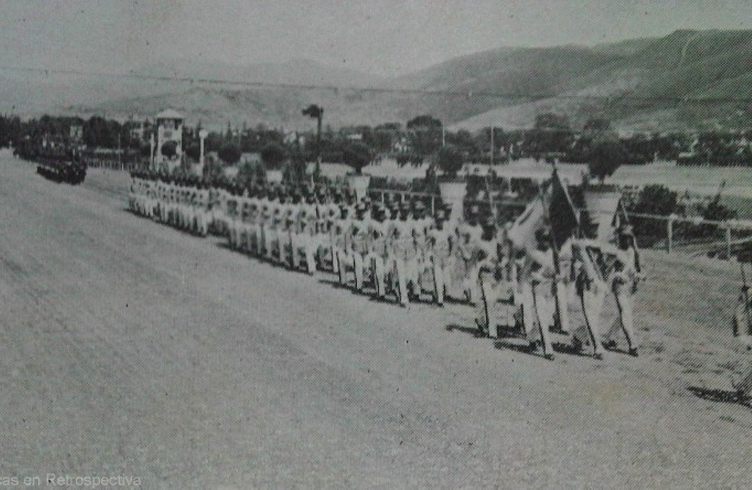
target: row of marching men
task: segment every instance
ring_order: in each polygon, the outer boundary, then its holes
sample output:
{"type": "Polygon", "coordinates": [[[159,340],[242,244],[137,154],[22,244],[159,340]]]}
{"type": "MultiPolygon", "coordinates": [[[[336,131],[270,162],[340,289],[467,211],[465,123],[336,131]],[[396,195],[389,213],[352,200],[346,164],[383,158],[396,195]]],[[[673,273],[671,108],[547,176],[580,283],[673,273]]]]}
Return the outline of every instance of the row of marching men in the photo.
{"type": "Polygon", "coordinates": [[[335,273],[339,284],[405,306],[414,301],[430,301],[442,306],[448,299],[476,305],[476,325],[486,336],[499,337],[502,329],[522,331],[532,348],[553,359],[551,331],[568,334],[575,350],[589,349],[595,358],[602,358],[604,349],[616,349],[616,338],[622,331],[628,353],[636,357],[638,350],[633,327],[633,299],[640,276],[639,258],[630,226],[619,227],[616,244],[570,237],[563,246],[554,248],[549,226],[535,228],[533,246],[526,246],[514,239],[517,222],[498,228],[496,220],[473,205],[468,211],[466,219],[460,221],[448,204],[439,205],[430,212],[422,202],[388,198],[375,202],[359,198],[347,189],[253,185],[245,187],[229,184],[211,186],[195,178],[174,179],[148,174],[134,174],[129,200],[131,211],[204,237],[210,232],[227,237],[229,248],[287,268],[312,274],[317,270],[335,273]],[[601,314],[606,294],[613,293],[618,313],[602,339],[601,314]],[[577,328],[570,328],[570,305],[576,303],[582,318],[577,328]]]}
{"type": "Polygon", "coordinates": [[[131,181],[128,201],[129,209],[134,213],[200,236],[207,236],[209,232],[211,223],[210,206],[210,195],[214,192],[212,187],[206,182],[196,176],[180,177],[175,178],[152,172],[131,172],[131,181]]]}
{"type": "Polygon", "coordinates": [[[554,359],[552,332],[569,336],[572,349],[578,352],[589,351],[595,359],[603,359],[604,350],[617,350],[617,339],[623,337],[623,351],[636,357],[638,353],[638,344],[634,330],[634,298],[639,282],[643,278],[636,244],[631,226],[625,223],[616,230],[614,243],[582,238],[569,237],[562,247],[555,247],[550,229],[542,228],[535,230],[533,247],[517,247],[509,237],[514,231],[512,224],[500,230],[497,241],[479,255],[478,284],[482,301],[478,302],[477,323],[479,329],[492,337],[498,337],[502,327],[521,326],[532,350],[540,350],[546,358],[554,359]],[[613,295],[616,312],[608,329],[603,329],[603,305],[608,294],[613,295]],[[573,318],[572,311],[579,313],[579,318],[573,318]]]}
{"type": "Polygon", "coordinates": [[[253,186],[239,191],[220,191],[219,204],[212,214],[220,232],[227,235],[229,247],[274,263],[313,274],[317,269],[335,273],[340,284],[351,287],[359,292],[371,292],[379,299],[393,301],[405,307],[410,301],[429,300],[441,305],[452,291],[452,279],[455,275],[453,256],[458,245],[451,225],[444,226],[451,219],[451,206],[439,205],[431,216],[423,202],[388,198],[381,202],[372,202],[367,198],[359,199],[352,193],[335,187],[327,191],[310,187],[293,188],[253,186]]]}

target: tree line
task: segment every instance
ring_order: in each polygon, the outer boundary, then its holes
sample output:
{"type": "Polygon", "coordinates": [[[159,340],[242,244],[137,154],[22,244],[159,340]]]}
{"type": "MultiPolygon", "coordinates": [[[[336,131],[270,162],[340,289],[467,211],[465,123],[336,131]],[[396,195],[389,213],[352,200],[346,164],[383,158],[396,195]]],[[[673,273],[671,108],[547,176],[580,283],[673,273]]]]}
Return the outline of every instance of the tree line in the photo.
{"type": "MultiPolygon", "coordinates": [[[[265,153],[271,166],[286,161],[318,161],[347,163],[358,170],[375,158],[394,157],[400,165],[416,165],[441,159],[440,148],[462,162],[504,163],[526,158],[540,160],[590,164],[592,175],[601,179],[610,176],[619,165],[637,165],[659,160],[676,161],[682,165],[733,165],[752,166],[752,132],[707,131],[692,135],[685,133],[663,133],[620,135],[605,118],[589,119],[579,131],[574,129],[567,116],[553,113],[537,115],[533,128],[508,130],[487,127],[475,132],[466,130],[448,131],[440,120],[430,115],[419,115],[402,124],[395,122],[373,126],[363,125],[333,129],[327,125],[318,140],[313,131],[292,134],[262,125],[232,128],[228,123],[226,131],[210,131],[205,141],[206,152],[215,153],[224,164],[236,164],[244,153],[265,153]]],[[[151,151],[148,136],[154,130],[150,122],[118,121],[98,116],[88,118],[45,115],[39,118],[23,120],[17,116],[4,116],[0,117],[0,147],[16,146],[23,140],[39,143],[43,139],[63,145],[73,144],[70,128],[75,125],[82,129],[78,143],[94,148],[129,150],[142,157],[148,157],[151,151]]],[[[187,157],[195,161],[199,160],[200,148],[198,135],[202,125],[200,121],[196,126],[183,126],[183,146],[187,157]]],[[[169,148],[155,150],[169,153],[169,148]]]]}

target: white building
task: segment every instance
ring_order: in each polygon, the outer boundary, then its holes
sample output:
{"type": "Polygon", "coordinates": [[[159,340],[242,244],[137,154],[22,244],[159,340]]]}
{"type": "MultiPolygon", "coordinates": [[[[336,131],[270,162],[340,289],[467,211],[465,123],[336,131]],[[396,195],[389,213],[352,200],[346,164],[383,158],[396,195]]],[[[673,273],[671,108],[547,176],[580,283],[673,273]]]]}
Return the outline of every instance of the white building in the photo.
{"type": "Polygon", "coordinates": [[[154,159],[154,163],[157,168],[165,164],[172,170],[180,164],[183,153],[182,137],[184,117],[179,113],[172,109],[167,109],[156,115],[157,137],[154,159]],[[162,153],[163,146],[169,142],[175,142],[176,146],[175,156],[169,160],[162,153]]]}

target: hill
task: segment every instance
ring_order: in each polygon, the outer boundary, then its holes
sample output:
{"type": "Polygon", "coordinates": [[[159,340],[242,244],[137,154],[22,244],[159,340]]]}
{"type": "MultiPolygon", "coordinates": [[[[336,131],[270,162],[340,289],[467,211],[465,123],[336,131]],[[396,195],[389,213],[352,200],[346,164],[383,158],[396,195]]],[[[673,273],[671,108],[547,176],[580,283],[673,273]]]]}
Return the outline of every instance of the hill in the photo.
{"type": "Polygon", "coordinates": [[[576,128],[593,116],[608,117],[620,130],[681,130],[708,127],[745,127],[752,123],[752,113],[745,104],[726,102],[724,98],[752,97],[752,31],[702,31],[680,30],[661,38],[635,39],[611,44],[538,48],[501,48],[454,58],[429,68],[389,80],[307,60],[240,66],[223,63],[170,60],[130,70],[130,74],[143,77],[182,77],[185,82],[124,79],[112,80],[82,80],[72,93],[70,80],[62,87],[58,76],[29,81],[21,79],[0,88],[1,109],[10,102],[19,107],[85,115],[103,113],[112,116],[149,115],[166,106],[174,106],[194,122],[200,118],[205,124],[220,126],[229,122],[294,127],[310,127],[310,122],[300,116],[300,108],[312,102],[325,106],[325,122],[334,126],[404,121],[418,114],[431,113],[455,128],[475,129],[492,124],[506,128],[529,127],[538,113],[552,111],[568,114],[576,128]],[[301,85],[295,88],[246,87],[205,83],[200,80],[220,78],[245,83],[301,85]],[[389,92],[369,90],[368,87],[387,87],[389,92]],[[682,102],[686,99],[708,99],[704,102],[682,102]]]}
{"type": "Polygon", "coordinates": [[[591,71],[569,79],[563,86],[555,87],[551,94],[560,98],[542,98],[505,106],[500,105],[486,112],[458,122],[463,127],[481,127],[493,122],[502,126],[529,125],[536,114],[546,110],[568,113],[578,125],[593,115],[605,116],[613,120],[623,129],[662,130],[697,128],[712,126],[736,127],[750,125],[752,115],[742,103],[732,103],[716,100],[748,96],[751,90],[746,82],[752,78],[752,31],[696,31],[682,30],[665,37],[646,42],[641,49],[625,50],[597,50],[613,58],[591,71]],[[715,99],[702,103],[682,103],[685,98],[715,99]],[[611,99],[589,99],[588,96],[605,96],[611,99]]]}

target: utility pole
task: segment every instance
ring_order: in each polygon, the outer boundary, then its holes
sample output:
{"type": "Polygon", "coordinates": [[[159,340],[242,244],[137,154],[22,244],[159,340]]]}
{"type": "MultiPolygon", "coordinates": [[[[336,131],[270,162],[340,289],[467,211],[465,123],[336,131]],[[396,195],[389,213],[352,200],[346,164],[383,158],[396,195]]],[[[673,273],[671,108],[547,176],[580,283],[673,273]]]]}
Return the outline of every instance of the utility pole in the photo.
{"type": "Polygon", "coordinates": [[[494,163],[494,129],[493,125],[491,125],[490,130],[490,163],[492,167],[494,163]]]}
{"type": "Polygon", "coordinates": [[[322,123],[324,108],[314,104],[312,104],[302,111],[302,114],[317,119],[317,143],[316,148],[317,156],[317,160],[320,164],[321,156],[321,141],[322,123]]]}

